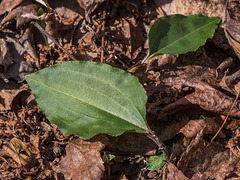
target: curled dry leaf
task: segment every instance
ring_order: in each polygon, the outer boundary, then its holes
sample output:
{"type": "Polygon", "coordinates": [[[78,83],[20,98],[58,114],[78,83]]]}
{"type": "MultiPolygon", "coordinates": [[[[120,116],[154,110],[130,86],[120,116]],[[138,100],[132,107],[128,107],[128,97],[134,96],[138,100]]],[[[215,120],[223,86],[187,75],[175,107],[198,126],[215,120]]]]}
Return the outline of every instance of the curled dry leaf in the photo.
{"type": "Polygon", "coordinates": [[[37,12],[39,8],[40,7],[38,3],[34,3],[34,1],[28,0],[24,0],[23,2],[19,4],[16,8],[9,12],[7,16],[2,20],[1,25],[2,26],[8,22],[16,20],[17,22],[16,27],[17,29],[27,23],[31,21],[31,19],[23,17],[20,15],[28,13],[37,14],[37,12]]]}
{"type": "Polygon", "coordinates": [[[238,128],[235,132],[235,136],[228,141],[227,146],[233,153],[234,154],[239,158],[240,158],[240,129],[238,126],[238,128]]]}
{"type": "Polygon", "coordinates": [[[188,178],[179,170],[178,169],[176,166],[169,162],[168,164],[167,162],[167,165],[169,173],[167,175],[167,179],[170,180],[182,179],[183,180],[188,180],[188,178]]]}
{"type": "Polygon", "coordinates": [[[103,149],[105,145],[99,142],[88,142],[81,140],[83,139],[77,138],[67,144],[65,151],[66,149],[66,156],[62,158],[57,169],[57,172],[63,174],[66,180],[74,179],[77,180],[96,180],[101,179],[104,169],[103,161],[102,159],[99,151],[103,149]]]}
{"type": "Polygon", "coordinates": [[[17,86],[10,86],[4,85],[0,91],[0,112],[6,111],[11,109],[13,104],[24,105],[32,106],[35,105],[35,100],[33,96],[28,90],[24,89],[12,89],[17,86]],[[11,87],[10,89],[8,88],[11,87]]]}
{"type": "Polygon", "coordinates": [[[10,11],[22,2],[24,0],[2,0],[0,4],[0,15],[4,15],[3,14],[10,11]]]}
{"type": "Polygon", "coordinates": [[[85,17],[87,21],[90,21],[89,17],[92,12],[106,0],[77,0],[79,4],[79,6],[85,10],[85,17]]]}
{"type": "Polygon", "coordinates": [[[6,43],[5,39],[1,38],[0,41],[0,56],[1,54],[0,59],[0,73],[2,73],[6,71],[9,66],[13,63],[13,59],[9,49],[7,45],[7,41],[6,43]]]}
{"type": "Polygon", "coordinates": [[[240,58],[240,42],[239,42],[232,37],[227,30],[226,32],[225,30],[226,37],[227,37],[230,44],[238,57],[240,58]]]}
{"type": "MultiPolygon", "coordinates": [[[[177,89],[181,89],[184,87],[190,87],[195,89],[195,92],[188,94],[184,97],[172,103],[165,106],[162,110],[159,115],[159,119],[169,114],[174,114],[179,111],[183,109],[183,107],[188,107],[194,105],[199,105],[203,109],[221,114],[227,115],[234,101],[234,99],[230,96],[229,96],[218,89],[221,86],[216,78],[216,70],[213,68],[201,66],[191,65],[183,66],[161,69],[153,74],[150,78],[153,78],[155,75],[155,81],[168,86],[173,86],[177,89]]],[[[239,77],[240,71],[239,70],[233,74],[229,75],[225,77],[226,83],[230,82],[231,83],[239,77]]],[[[240,117],[240,112],[238,107],[234,107],[231,112],[229,116],[240,117]]],[[[238,99],[237,105],[239,101],[238,99]]]]}
{"type": "MultiPolygon", "coordinates": [[[[194,120],[189,121],[180,131],[182,133],[188,138],[191,138],[196,136],[198,132],[200,132],[203,128],[204,130],[203,135],[213,135],[217,132],[220,127],[212,118],[207,118],[205,117],[204,119],[194,120]]],[[[220,134],[220,137],[224,138],[225,136],[222,131],[220,134]]]]}
{"type": "MultiPolygon", "coordinates": [[[[169,162],[168,163],[167,165],[169,173],[167,175],[167,179],[170,180],[176,180],[178,179],[181,180],[179,179],[184,180],[189,180],[189,178],[188,178],[184,175],[182,171],[178,170],[178,168],[173,164],[169,162]]],[[[193,175],[191,179],[192,180],[205,180],[207,179],[205,175],[198,173],[197,173],[193,175]]]]}
{"type": "Polygon", "coordinates": [[[18,164],[23,166],[26,168],[30,168],[34,162],[35,153],[35,149],[31,144],[27,144],[23,142],[20,139],[14,138],[6,145],[3,145],[4,150],[5,150],[7,155],[13,158],[18,164]],[[27,153],[22,153],[25,152],[27,153]]]}
{"type": "Polygon", "coordinates": [[[239,1],[232,1],[230,5],[228,1],[227,7],[228,11],[226,12],[228,15],[226,21],[225,19],[226,23],[225,30],[225,34],[229,42],[229,43],[232,47],[238,57],[240,58],[240,22],[239,15],[238,10],[239,12],[240,6],[239,1]]]}
{"type": "Polygon", "coordinates": [[[3,89],[1,90],[0,91],[0,112],[3,111],[10,110],[12,105],[12,103],[14,99],[17,95],[18,93],[22,91],[23,90],[15,89],[3,89]]]}

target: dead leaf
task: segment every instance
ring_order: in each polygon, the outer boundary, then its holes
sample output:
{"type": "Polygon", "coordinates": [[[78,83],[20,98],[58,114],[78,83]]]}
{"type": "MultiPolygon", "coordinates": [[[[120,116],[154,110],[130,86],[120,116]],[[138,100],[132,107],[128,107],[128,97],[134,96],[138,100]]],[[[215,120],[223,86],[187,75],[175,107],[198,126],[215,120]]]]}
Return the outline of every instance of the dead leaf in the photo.
{"type": "Polygon", "coordinates": [[[6,41],[4,40],[6,39],[1,38],[0,41],[0,56],[1,54],[0,59],[0,73],[2,73],[6,71],[10,65],[14,62],[11,54],[6,41]]]}
{"type": "Polygon", "coordinates": [[[33,151],[34,153],[34,148],[28,144],[27,144],[23,142],[19,139],[15,138],[12,138],[8,145],[3,145],[4,150],[6,151],[7,155],[13,158],[18,164],[23,166],[27,168],[31,167],[34,162],[34,156],[33,151]],[[26,152],[24,155],[23,152],[26,152]]]}
{"type": "Polygon", "coordinates": [[[227,37],[230,44],[234,50],[237,56],[240,58],[240,43],[234,39],[234,38],[230,36],[229,32],[226,32],[225,30],[226,37],[227,37]]]}
{"type": "Polygon", "coordinates": [[[102,159],[99,151],[103,149],[105,145],[99,142],[88,142],[78,138],[68,143],[65,150],[66,150],[66,156],[62,158],[57,169],[57,172],[63,174],[66,180],[74,179],[75,180],[100,180],[103,174],[104,170],[103,160],[102,159]]]}
{"type": "Polygon", "coordinates": [[[6,111],[11,109],[13,104],[18,104],[19,106],[24,105],[32,105],[30,104],[31,102],[33,106],[34,104],[34,99],[31,99],[31,94],[28,90],[24,89],[8,89],[2,88],[0,91],[0,112],[2,111],[6,111]]]}
{"type": "Polygon", "coordinates": [[[25,0],[19,4],[16,8],[9,12],[7,16],[2,20],[1,25],[2,26],[8,22],[16,20],[17,21],[16,26],[17,29],[27,23],[31,21],[31,19],[20,16],[23,14],[31,13],[33,14],[37,14],[37,12],[40,6],[39,4],[34,2],[34,1],[29,0],[25,0]]]}
{"type": "MultiPolygon", "coordinates": [[[[178,168],[173,164],[169,162],[168,161],[167,166],[169,173],[167,175],[167,180],[189,180],[189,178],[188,178],[184,175],[182,171],[178,170],[178,168]]],[[[199,173],[195,173],[190,180],[207,180],[207,179],[206,175],[199,173]]]]}
{"type": "Polygon", "coordinates": [[[168,161],[167,166],[169,173],[167,175],[167,179],[170,180],[179,180],[177,179],[181,180],[179,179],[184,180],[188,180],[188,178],[179,170],[178,169],[176,166],[169,162],[168,161]]]}
{"type": "Polygon", "coordinates": [[[148,138],[144,134],[132,133],[123,133],[122,135],[115,137],[109,136],[109,140],[110,142],[106,147],[107,150],[113,152],[124,154],[132,154],[151,155],[155,155],[157,147],[155,143],[154,143],[148,138]]]}
{"type": "Polygon", "coordinates": [[[85,10],[85,17],[87,21],[90,21],[89,17],[97,7],[101,5],[105,0],[78,0],[76,1],[80,4],[78,5],[85,10]]]}
{"type": "Polygon", "coordinates": [[[26,50],[29,55],[36,60],[38,57],[37,53],[36,52],[34,40],[34,35],[33,26],[31,25],[27,27],[26,27],[23,35],[22,36],[19,40],[19,41],[23,46],[26,50]]]}
{"type": "MultiPolygon", "coordinates": [[[[197,120],[192,120],[187,123],[180,131],[182,133],[188,138],[192,138],[196,136],[198,132],[200,132],[203,128],[204,130],[203,135],[213,135],[217,132],[220,127],[212,118],[203,117],[205,118],[197,120]]],[[[226,137],[225,136],[222,131],[220,134],[221,139],[222,138],[226,137]]]]}
{"type": "Polygon", "coordinates": [[[4,15],[3,14],[10,11],[22,2],[24,0],[2,0],[0,4],[0,15],[4,15]]]}
{"type": "Polygon", "coordinates": [[[235,136],[229,140],[226,147],[228,147],[233,153],[234,154],[239,158],[240,158],[240,129],[238,126],[238,128],[235,132],[235,136]]]}
{"type": "Polygon", "coordinates": [[[15,89],[3,89],[1,90],[0,91],[0,112],[3,111],[10,110],[11,108],[12,103],[17,94],[23,90],[15,89]]]}

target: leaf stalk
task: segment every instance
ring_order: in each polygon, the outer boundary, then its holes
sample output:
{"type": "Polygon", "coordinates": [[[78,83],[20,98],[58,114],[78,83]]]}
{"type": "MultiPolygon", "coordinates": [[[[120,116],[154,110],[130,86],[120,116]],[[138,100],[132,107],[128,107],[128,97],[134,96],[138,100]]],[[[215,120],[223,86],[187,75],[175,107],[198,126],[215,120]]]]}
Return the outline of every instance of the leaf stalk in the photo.
{"type": "Polygon", "coordinates": [[[149,129],[149,130],[146,131],[146,133],[147,137],[151,139],[154,143],[158,145],[159,149],[162,150],[162,151],[168,161],[170,154],[166,146],[163,141],[162,141],[156,136],[155,132],[149,129]]]}

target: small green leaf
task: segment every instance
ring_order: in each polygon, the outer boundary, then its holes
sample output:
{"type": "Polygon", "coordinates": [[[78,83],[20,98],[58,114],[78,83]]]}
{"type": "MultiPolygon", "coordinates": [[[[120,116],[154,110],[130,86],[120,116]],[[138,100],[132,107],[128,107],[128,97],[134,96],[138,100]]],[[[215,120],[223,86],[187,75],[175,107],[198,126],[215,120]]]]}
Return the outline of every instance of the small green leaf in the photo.
{"type": "Polygon", "coordinates": [[[157,170],[162,168],[165,163],[166,159],[167,160],[163,153],[159,151],[158,150],[157,155],[151,156],[150,155],[149,160],[147,165],[147,169],[152,171],[157,170]]]}
{"type": "Polygon", "coordinates": [[[65,134],[75,134],[82,138],[87,139],[99,133],[105,133],[116,136],[128,130],[134,130],[137,132],[145,132],[148,128],[145,118],[146,114],[146,109],[145,105],[147,100],[146,92],[136,77],[124,71],[105,64],[92,62],[82,62],[76,61],[72,62],[64,62],[41,70],[25,77],[35,97],[37,102],[50,121],[58,126],[61,131],[65,134]]]}
{"type": "MultiPolygon", "coordinates": [[[[152,171],[160,169],[164,166],[165,162],[167,159],[164,154],[163,154],[161,150],[158,150],[156,153],[156,155],[152,156],[149,157],[149,160],[147,165],[147,169],[152,171]]],[[[171,140],[173,141],[168,145],[168,150],[171,151],[173,145],[175,140],[171,140]]]]}
{"type": "Polygon", "coordinates": [[[110,154],[106,154],[108,153],[104,152],[103,159],[104,163],[109,164],[110,161],[116,157],[117,156],[110,154]]]}
{"type": "Polygon", "coordinates": [[[208,38],[212,38],[214,34],[216,28],[221,19],[218,17],[208,17],[198,14],[187,16],[177,14],[175,15],[169,15],[159,18],[152,26],[149,33],[149,53],[148,58],[158,54],[182,54],[186,53],[190,51],[195,51],[201,46],[203,46],[208,38]]]}

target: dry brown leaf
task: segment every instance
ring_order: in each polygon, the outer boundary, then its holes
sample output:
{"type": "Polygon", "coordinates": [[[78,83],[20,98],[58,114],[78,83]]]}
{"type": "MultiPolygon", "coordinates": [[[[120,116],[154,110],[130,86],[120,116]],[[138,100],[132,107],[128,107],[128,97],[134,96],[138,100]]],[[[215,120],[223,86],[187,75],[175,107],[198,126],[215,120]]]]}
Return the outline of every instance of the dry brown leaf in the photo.
{"type": "Polygon", "coordinates": [[[168,162],[167,165],[169,173],[167,175],[167,179],[170,180],[179,180],[177,179],[181,180],[179,179],[184,180],[188,180],[188,178],[184,175],[182,171],[178,170],[178,168],[174,165],[172,163],[168,162]]]}
{"type": "MultiPolygon", "coordinates": [[[[182,171],[179,170],[176,166],[169,162],[168,163],[167,165],[169,172],[167,175],[167,179],[170,180],[189,180],[189,178],[188,178],[184,175],[182,171]]],[[[207,180],[206,176],[203,174],[199,173],[195,173],[190,180],[207,180]]]]}
{"type": "Polygon", "coordinates": [[[31,99],[33,100],[29,102],[25,101],[28,100],[28,96],[30,99],[31,94],[28,90],[24,89],[7,89],[4,88],[0,90],[0,112],[3,111],[9,110],[11,109],[13,104],[23,105],[27,105],[31,103],[34,104],[34,99],[31,99]]]}
{"type": "Polygon", "coordinates": [[[76,1],[80,4],[78,5],[85,10],[85,17],[88,22],[90,20],[89,17],[91,13],[94,13],[92,12],[106,0],[78,0],[76,1]]]}
{"type": "Polygon", "coordinates": [[[101,179],[104,169],[103,161],[102,159],[99,151],[103,149],[105,145],[100,142],[87,142],[79,138],[68,143],[65,150],[66,150],[66,156],[62,158],[57,169],[58,173],[59,173],[63,174],[66,180],[74,179],[75,180],[96,180],[101,179]]]}
{"type": "Polygon", "coordinates": [[[239,158],[240,158],[240,127],[238,127],[238,128],[235,132],[235,136],[229,140],[226,147],[228,147],[233,153],[234,154],[239,158]]]}
{"type": "Polygon", "coordinates": [[[234,84],[234,89],[236,92],[236,94],[239,94],[240,92],[240,82],[238,82],[235,86],[234,84]]]}
{"type": "Polygon", "coordinates": [[[39,4],[34,2],[35,1],[28,0],[24,0],[21,4],[11,11],[8,14],[2,21],[1,24],[1,26],[7,23],[8,22],[16,20],[17,22],[16,27],[17,29],[27,23],[31,21],[31,19],[23,17],[21,15],[29,13],[36,14],[40,6],[39,4]]]}
{"type": "Polygon", "coordinates": [[[5,39],[1,38],[0,41],[0,73],[1,73],[5,72],[10,65],[14,62],[12,56],[12,54],[11,54],[6,41],[5,39]]]}
{"type": "MultiPolygon", "coordinates": [[[[180,131],[182,133],[188,138],[192,138],[196,136],[197,133],[204,129],[203,135],[213,135],[217,132],[220,127],[212,118],[207,118],[205,117],[204,119],[194,120],[189,121],[180,131]]],[[[222,131],[220,134],[221,139],[222,138],[226,137],[225,136],[222,131]]]]}
{"type": "Polygon", "coordinates": [[[24,0],[2,0],[0,4],[0,15],[4,15],[3,14],[10,11],[22,2],[24,0]]]}
{"type": "Polygon", "coordinates": [[[27,168],[28,168],[33,164],[34,160],[34,154],[33,154],[35,150],[34,149],[31,145],[32,144],[27,144],[23,142],[20,139],[14,138],[6,145],[3,145],[4,150],[6,151],[7,155],[13,158],[18,164],[23,166],[27,168]],[[23,152],[26,152],[26,154],[21,153],[23,152]]]}
{"type": "Polygon", "coordinates": [[[221,87],[222,88],[230,91],[231,93],[231,90],[228,86],[226,82],[226,77],[228,70],[228,68],[225,72],[225,73],[219,84],[221,87]]]}
{"type": "Polygon", "coordinates": [[[237,56],[240,58],[240,43],[230,36],[228,32],[225,31],[226,37],[227,37],[230,44],[233,48],[237,56]]]}
{"type": "Polygon", "coordinates": [[[2,89],[0,92],[0,112],[3,111],[10,110],[11,108],[12,103],[17,94],[23,90],[15,89],[2,89]]]}

